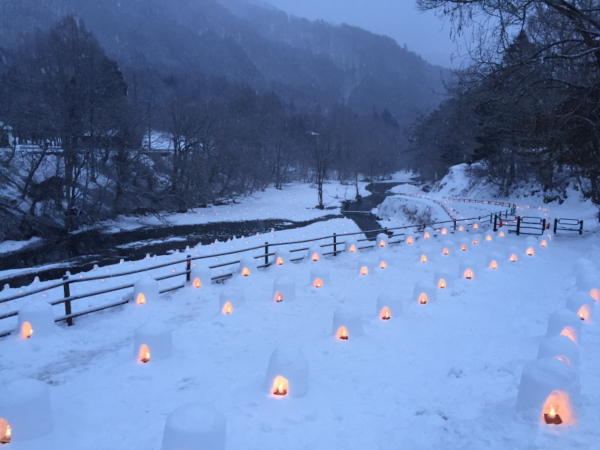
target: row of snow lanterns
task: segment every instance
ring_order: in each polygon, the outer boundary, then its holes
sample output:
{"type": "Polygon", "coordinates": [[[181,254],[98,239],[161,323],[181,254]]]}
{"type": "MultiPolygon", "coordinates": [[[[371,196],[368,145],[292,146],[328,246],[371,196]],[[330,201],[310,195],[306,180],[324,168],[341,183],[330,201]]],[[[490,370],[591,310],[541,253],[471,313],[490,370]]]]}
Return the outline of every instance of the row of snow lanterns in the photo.
{"type": "Polygon", "coordinates": [[[579,402],[580,390],[578,371],[580,360],[580,347],[582,324],[592,324],[592,311],[598,309],[600,302],[599,274],[591,269],[591,262],[584,260],[575,264],[576,286],[578,293],[567,301],[566,308],[558,311],[551,315],[545,340],[541,343],[538,354],[538,359],[526,366],[523,372],[517,403],[517,408],[522,417],[547,425],[568,426],[576,423],[576,407],[579,402]]]}

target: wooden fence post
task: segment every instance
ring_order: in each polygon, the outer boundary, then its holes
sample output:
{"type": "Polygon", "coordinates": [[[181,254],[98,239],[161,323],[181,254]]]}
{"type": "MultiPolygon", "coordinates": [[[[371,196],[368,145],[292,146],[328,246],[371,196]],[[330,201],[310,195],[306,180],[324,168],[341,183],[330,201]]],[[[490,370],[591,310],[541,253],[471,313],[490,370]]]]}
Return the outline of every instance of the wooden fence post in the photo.
{"type": "Polygon", "coordinates": [[[496,232],[498,231],[498,217],[495,213],[494,215],[493,224],[493,231],[496,232]]]}
{"type": "Polygon", "coordinates": [[[584,221],[582,220],[580,220],[579,227],[579,235],[582,235],[584,230],[584,221]]]}
{"type": "Polygon", "coordinates": [[[337,234],[335,233],[333,233],[333,252],[334,256],[337,256],[337,234]]]}
{"type": "Polygon", "coordinates": [[[521,221],[521,217],[519,216],[517,216],[516,233],[518,237],[520,235],[521,221]]]}
{"type": "Polygon", "coordinates": [[[186,266],[186,282],[188,282],[188,284],[191,280],[191,272],[192,264],[191,255],[189,254],[187,255],[186,266]]]}
{"type": "MultiPolygon", "coordinates": [[[[71,297],[70,288],[69,275],[68,272],[63,276],[64,285],[63,283],[64,298],[67,299],[71,297]]],[[[67,300],[64,304],[65,311],[65,315],[70,316],[72,313],[71,301],[67,300]]],[[[74,322],[72,318],[67,318],[66,322],[68,326],[73,326],[74,322]]]]}
{"type": "Polygon", "coordinates": [[[557,234],[558,228],[558,219],[556,218],[554,219],[554,223],[553,230],[555,235],[557,234]]]}
{"type": "Polygon", "coordinates": [[[265,242],[265,247],[264,262],[265,266],[268,266],[269,264],[269,243],[267,242],[265,242]]]}

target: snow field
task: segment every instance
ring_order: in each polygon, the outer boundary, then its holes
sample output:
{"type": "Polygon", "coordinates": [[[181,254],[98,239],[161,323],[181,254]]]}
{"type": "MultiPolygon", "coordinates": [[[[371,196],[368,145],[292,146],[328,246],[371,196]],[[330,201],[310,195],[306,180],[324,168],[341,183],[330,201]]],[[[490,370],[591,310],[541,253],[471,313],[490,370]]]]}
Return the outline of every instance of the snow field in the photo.
{"type": "MultiPolygon", "coordinates": [[[[49,386],[54,426],[52,433],[32,440],[18,441],[19,430],[13,429],[14,442],[8,448],[24,450],[45,449],[162,449],[166,419],[185,404],[201,403],[226,418],[226,449],[420,449],[593,448],[600,438],[600,379],[598,349],[600,335],[594,322],[581,324],[579,373],[582,399],[576,406],[577,422],[568,428],[541,424],[518,417],[516,407],[523,368],[537,358],[539,346],[545,341],[550,315],[566,306],[568,300],[582,292],[573,268],[580,255],[592,257],[597,238],[556,238],[532,257],[526,256],[527,240],[511,236],[473,245],[473,232],[467,232],[387,248],[274,267],[219,285],[183,289],[142,305],[130,304],[123,308],[78,319],[75,328],[58,328],[50,335],[24,340],[13,337],[0,341],[0,387],[22,378],[38,379],[49,386]],[[278,367],[307,365],[305,375],[290,374],[290,395],[297,381],[306,385],[305,395],[273,398],[268,388],[273,352],[278,349],[285,354],[303,354],[278,367]],[[169,358],[137,363],[135,338],[142,334],[158,335],[168,328],[173,342],[169,358]],[[288,281],[276,287],[295,291],[294,301],[274,302],[275,283],[283,277],[288,281]],[[391,304],[391,320],[380,320],[378,313],[387,296],[391,304]],[[322,290],[312,287],[313,273],[329,275],[322,290]],[[449,279],[447,289],[436,289],[436,272],[444,272],[449,279]],[[348,323],[349,340],[334,338],[342,320],[348,323]],[[232,299],[233,313],[222,315],[222,295],[232,299]],[[436,292],[425,305],[415,298],[423,289],[436,292]],[[498,270],[486,269],[492,254],[500,258],[498,270]],[[468,281],[462,276],[465,264],[473,267],[474,277],[468,281]],[[519,252],[519,262],[508,262],[512,246],[519,252]],[[368,260],[370,273],[361,277],[359,268],[368,260]],[[442,247],[451,246],[451,255],[442,256],[442,247]],[[379,268],[382,259],[389,265],[385,270],[379,268]],[[459,250],[463,242],[469,247],[465,253],[459,250]]],[[[597,274],[598,268],[592,260],[590,271],[597,274]]]]}

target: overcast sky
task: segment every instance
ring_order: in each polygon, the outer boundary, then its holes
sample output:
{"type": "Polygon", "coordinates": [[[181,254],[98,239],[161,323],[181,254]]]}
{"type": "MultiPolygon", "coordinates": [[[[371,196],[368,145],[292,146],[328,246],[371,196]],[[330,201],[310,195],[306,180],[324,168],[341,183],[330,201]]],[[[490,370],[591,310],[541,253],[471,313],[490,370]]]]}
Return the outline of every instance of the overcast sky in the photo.
{"type": "Polygon", "coordinates": [[[368,30],[393,37],[401,45],[406,44],[409,49],[419,54],[430,62],[448,67],[455,67],[460,64],[457,60],[452,61],[452,56],[457,54],[456,46],[450,39],[450,27],[443,20],[432,13],[425,13],[418,11],[415,5],[415,0],[265,0],[269,3],[294,15],[314,19],[322,19],[336,23],[346,23],[359,26],[368,30]]]}

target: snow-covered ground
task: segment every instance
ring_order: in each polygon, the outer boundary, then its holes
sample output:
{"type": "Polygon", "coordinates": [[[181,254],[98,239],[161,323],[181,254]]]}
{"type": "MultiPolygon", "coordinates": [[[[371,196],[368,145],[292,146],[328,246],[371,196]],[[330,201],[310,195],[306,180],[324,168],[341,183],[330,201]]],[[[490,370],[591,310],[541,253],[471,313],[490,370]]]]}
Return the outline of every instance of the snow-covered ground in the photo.
{"type": "MultiPolygon", "coordinates": [[[[6,448],[25,450],[51,449],[78,450],[160,449],[166,417],[179,406],[192,402],[212,405],[226,417],[226,449],[437,449],[508,449],[593,448],[600,439],[600,355],[600,332],[596,324],[584,324],[580,341],[582,402],[576,405],[577,425],[567,427],[540,425],[537,415],[530,424],[516,417],[515,408],[523,366],[536,359],[551,313],[564,307],[567,300],[577,294],[572,264],[581,257],[593,258],[600,252],[598,237],[558,236],[547,249],[538,248],[536,257],[524,257],[525,239],[515,237],[499,238],[457,255],[441,257],[442,239],[419,240],[415,246],[398,245],[383,251],[366,251],[362,256],[373,267],[382,257],[390,264],[386,271],[373,270],[367,278],[358,276],[357,258],[345,255],[315,263],[288,264],[210,288],[180,290],[140,307],[134,305],[78,319],[74,328],[58,328],[53,336],[35,336],[25,341],[12,337],[0,341],[0,390],[21,377],[39,379],[49,386],[52,406],[53,433],[36,439],[21,442],[18,428],[12,430],[14,442],[6,448]],[[271,398],[264,380],[269,358],[274,348],[302,348],[309,366],[307,395],[300,398],[271,398]],[[173,354],[167,360],[137,363],[133,339],[136,329],[147,323],[173,331],[173,354]],[[333,336],[332,319],[335,310],[360,316],[365,333],[340,342],[333,336]],[[418,281],[427,289],[434,288],[434,271],[449,270],[448,286],[426,305],[419,305],[412,289],[418,281]],[[284,275],[296,281],[295,301],[273,302],[273,281],[284,275]],[[376,298],[386,293],[400,306],[393,308],[390,322],[377,318],[376,298]],[[328,271],[330,280],[321,291],[309,287],[309,271],[316,267],[328,271]],[[458,263],[469,259],[475,268],[475,279],[470,281],[459,278],[458,263]],[[235,308],[232,315],[220,315],[219,296],[228,291],[235,308]],[[486,271],[487,261],[494,250],[501,255],[499,271],[486,271]],[[523,261],[508,264],[509,246],[516,245],[523,261]],[[421,253],[429,254],[428,264],[418,263],[421,253]]],[[[460,233],[448,239],[456,244],[472,234],[460,233]]]]}

